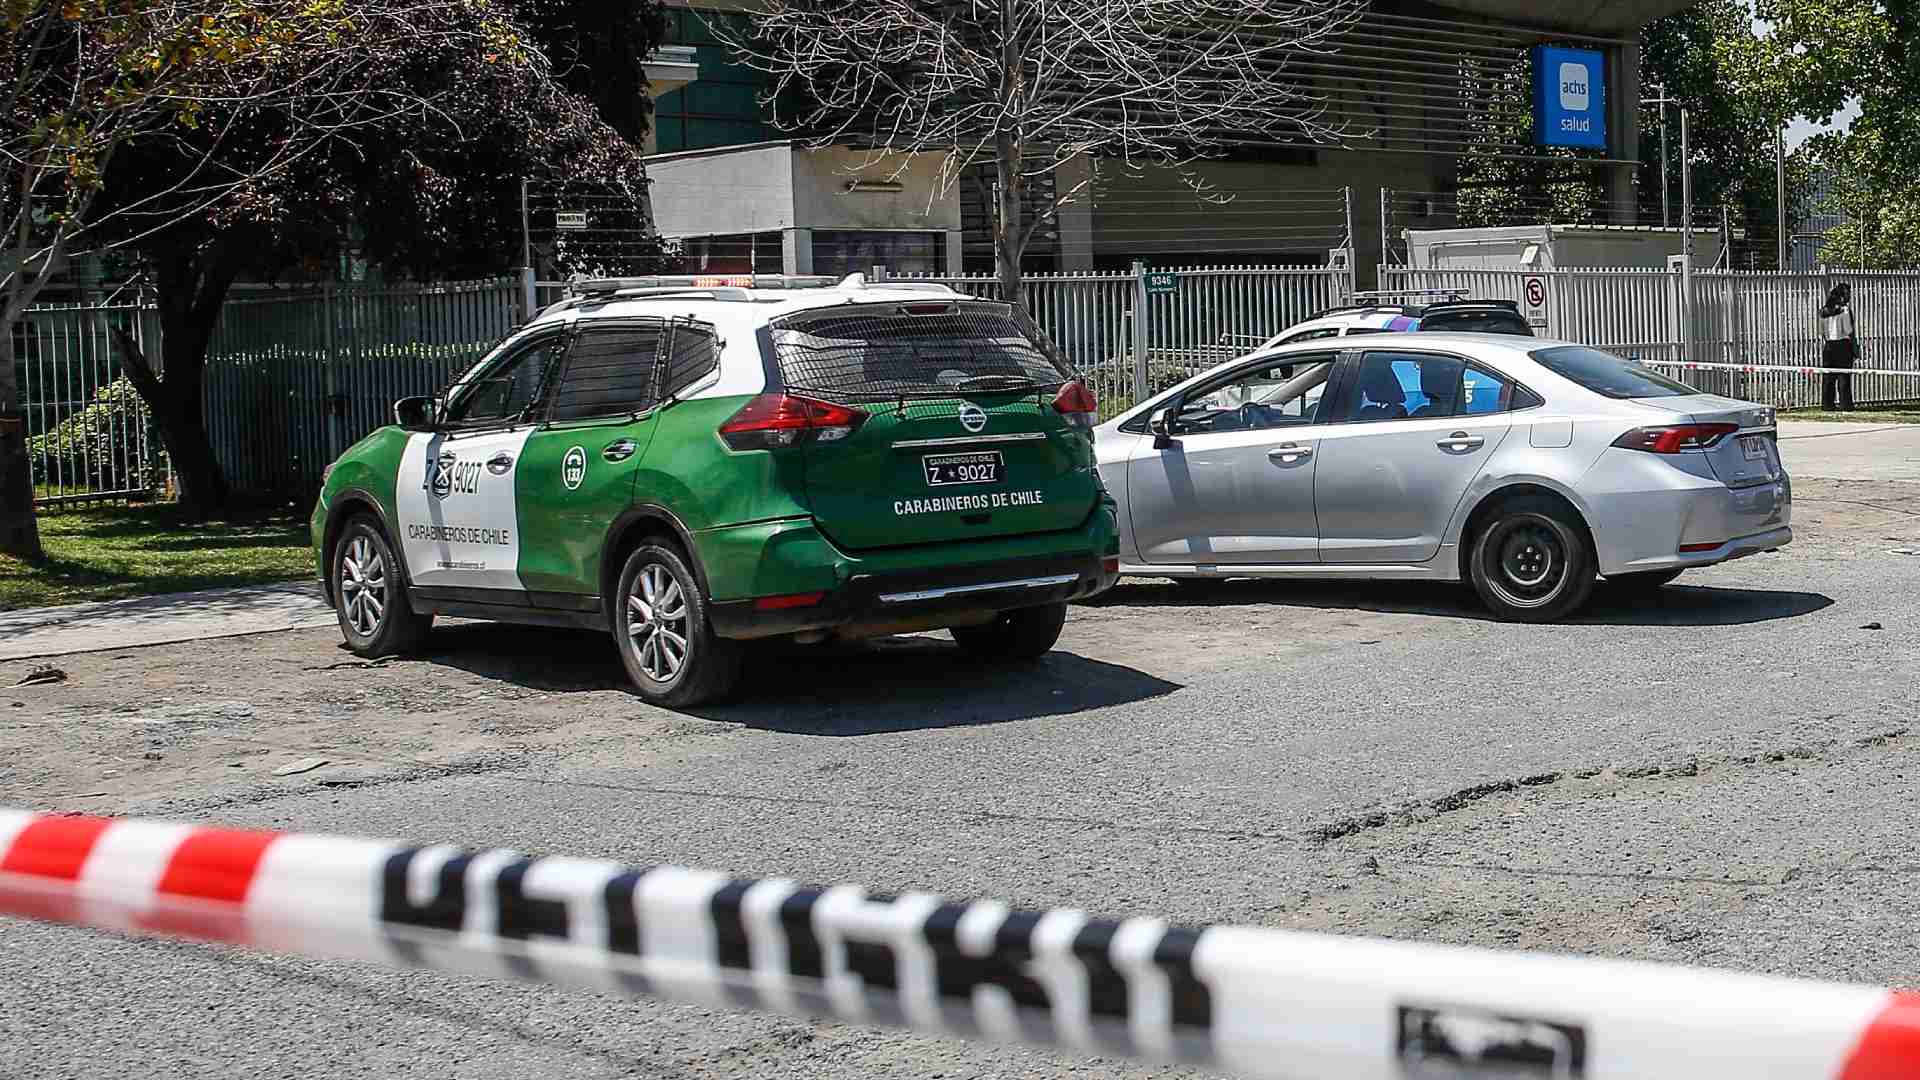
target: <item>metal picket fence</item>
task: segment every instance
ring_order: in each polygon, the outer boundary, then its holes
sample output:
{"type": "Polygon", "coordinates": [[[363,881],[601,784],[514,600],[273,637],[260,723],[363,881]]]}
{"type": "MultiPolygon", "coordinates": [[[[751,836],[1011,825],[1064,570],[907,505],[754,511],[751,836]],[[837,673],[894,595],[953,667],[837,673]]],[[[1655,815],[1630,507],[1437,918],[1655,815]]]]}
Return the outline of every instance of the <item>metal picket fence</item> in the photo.
{"type": "Polygon", "coordinates": [[[28,310],[13,327],[17,383],[27,424],[29,459],[37,506],[145,498],[165,487],[166,460],[143,403],[121,373],[120,352],[112,331],[127,330],[144,347],[159,336],[154,310],[136,301],[40,305],[28,310]]]}
{"type": "Polygon", "coordinates": [[[1916,373],[1912,375],[1855,375],[1853,393],[1858,404],[1920,400],[1920,273],[1829,270],[1819,274],[1698,270],[1689,275],[1670,269],[1425,269],[1381,267],[1382,290],[1459,289],[1471,297],[1514,300],[1545,335],[1602,347],[1670,371],[1699,389],[1788,408],[1817,406],[1820,402],[1819,376],[1801,372],[1684,369],[1681,363],[1816,366],[1822,362],[1816,313],[1833,282],[1851,282],[1862,350],[1861,367],[1916,373]]]}
{"type": "Polygon", "coordinates": [[[346,447],[389,420],[393,402],[401,397],[437,393],[519,320],[520,284],[512,278],[379,288],[329,287],[293,294],[230,300],[223,308],[207,353],[206,420],[215,453],[236,489],[299,493],[318,486],[323,468],[346,447]]]}
{"type": "MultiPolygon", "coordinates": [[[[1346,300],[1354,290],[1351,270],[1345,267],[1256,266],[1186,268],[1156,271],[1138,262],[1125,272],[1077,272],[1023,275],[1022,302],[1033,319],[1095,390],[1105,416],[1129,407],[1135,400],[1221,361],[1246,352],[1286,326],[1346,300]]],[[[893,275],[878,267],[875,276],[887,280],[911,280],[945,284],[970,295],[1001,298],[1001,283],[992,275],[893,275]]]]}

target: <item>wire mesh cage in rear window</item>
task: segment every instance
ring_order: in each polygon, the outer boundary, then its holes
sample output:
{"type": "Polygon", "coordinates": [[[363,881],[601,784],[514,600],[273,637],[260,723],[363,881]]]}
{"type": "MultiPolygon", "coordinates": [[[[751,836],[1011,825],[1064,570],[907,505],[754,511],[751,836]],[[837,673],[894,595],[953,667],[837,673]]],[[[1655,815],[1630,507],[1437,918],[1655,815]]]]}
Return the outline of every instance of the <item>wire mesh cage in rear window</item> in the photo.
{"type": "Polygon", "coordinates": [[[1058,386],[1071,376],[1042,338],[1009,305],[987,302],[916,301],[899,303],[838,307],[793,315],[771,325],[770,332],[783,383],[787,388],[833,398],[877,399],[940,396],[966,392],[1058,386]]]}

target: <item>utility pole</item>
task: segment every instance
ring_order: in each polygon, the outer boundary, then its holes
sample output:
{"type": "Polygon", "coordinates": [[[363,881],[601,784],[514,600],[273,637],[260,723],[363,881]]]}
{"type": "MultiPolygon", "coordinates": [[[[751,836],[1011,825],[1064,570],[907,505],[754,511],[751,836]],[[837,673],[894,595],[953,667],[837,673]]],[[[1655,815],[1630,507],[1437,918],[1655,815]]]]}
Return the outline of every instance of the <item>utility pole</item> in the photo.
{"type": "Polygon", "coordinates": [[[1776,166],[1777,256],[1777,269],[1783,273],[1790,268],[1790,238],[1788,229],[1787,188],[1785,166],[1784,127],[1783,123],[1776,128],[1775,162],[1776,166]]]}
{"type": "Polygon", "coordinates": [[[1689,118],[1687,109],[1683,106],[1680,111],[1681,191],[1682,202],[1681,221],[1682,243],[1681,284],[1682,293],[1681,302],[1683,359],[1693,361],[1692,343],[1695,335],[1691,315],[1693,294],[1692,285],[1692,268],[1694,252],[1694,238],[1692,226],[1692,189],[1690,159],[1689,118]]]}
{"type": "Polygon", "coordinates": [[[1662,218],[1663,227],[1671,227],[1670,186],[1668,173],[1670,158],[1668,143],[1668,130],[1666,105],[1669,100],[1666,96],[1664,84],[1655,86],[1656,96],[1648,103],[1658,103],[1660,107],[1659,116],[1661,168],[1660,166],[1662,218]]]}

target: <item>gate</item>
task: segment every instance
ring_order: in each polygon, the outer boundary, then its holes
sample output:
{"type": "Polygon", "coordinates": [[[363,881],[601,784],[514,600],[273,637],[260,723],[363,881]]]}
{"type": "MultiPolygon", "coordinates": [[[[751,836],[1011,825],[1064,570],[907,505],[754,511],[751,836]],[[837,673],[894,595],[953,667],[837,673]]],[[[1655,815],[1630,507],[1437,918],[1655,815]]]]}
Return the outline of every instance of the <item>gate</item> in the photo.
{"type": "Polygon", "coordinates": [[[40,305],[27,310],[13,327],[17,382],[28,435],[27,445],[36,506],[147,498],[166,485],[166,467],[160,443],[142,401],[122,373],[114,329],[127,330],[144,348],[159,335],[152,308],[135,303],[109,303],[40,305]]]}

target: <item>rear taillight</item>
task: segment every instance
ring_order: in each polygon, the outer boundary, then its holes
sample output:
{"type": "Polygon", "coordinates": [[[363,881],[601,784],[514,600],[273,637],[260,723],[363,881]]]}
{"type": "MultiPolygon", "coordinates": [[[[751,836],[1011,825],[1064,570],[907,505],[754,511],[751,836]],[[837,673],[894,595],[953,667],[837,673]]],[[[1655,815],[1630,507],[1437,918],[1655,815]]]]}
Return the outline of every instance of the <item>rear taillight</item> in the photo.
{"type": "Polygon", "coordinates": [[[847,438],[868,419],[869,414],[861,410],[790,394],[768,393],[753,398],[718,429],[719,436],[732,449],[738,451],[773,449],[793,446],[805,441],[829,442],[847,438]]]}
{"type": "Polygon", "coordinates": [[[1097,423],[1098,401],[1090,389],[1081,381],[1076,379],[1065,384],[1058,393],[1052,406],[1072,424],[1079,427],[1092,428],[1097,423]]]}
{"type": "Polygon", "coordinates": [[[1673,454],[1710,449],[1727,436],[1740,430],[1737,424],[1711,423],[1636,428],[1615,439],[1612,446],[1660,454],[1673,454]]]}

